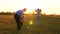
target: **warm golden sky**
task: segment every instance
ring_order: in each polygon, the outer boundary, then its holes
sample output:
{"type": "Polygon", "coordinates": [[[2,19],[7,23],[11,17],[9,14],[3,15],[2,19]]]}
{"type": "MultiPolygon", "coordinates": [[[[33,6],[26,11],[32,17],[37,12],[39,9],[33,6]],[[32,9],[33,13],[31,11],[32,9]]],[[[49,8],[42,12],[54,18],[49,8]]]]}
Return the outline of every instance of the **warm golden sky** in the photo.
{"type": "Polygon", "coordinates": [[[55,14],[53,13],[60,14],[60,0],[0,0],[0,13],[2,11],[6,12],[7,11],[15,11],[26,7],[27,9],[28,7],[28,11],[32,10],[36,8],[41,8],[43,12],[41,13],[51,14],[55,14]]]}

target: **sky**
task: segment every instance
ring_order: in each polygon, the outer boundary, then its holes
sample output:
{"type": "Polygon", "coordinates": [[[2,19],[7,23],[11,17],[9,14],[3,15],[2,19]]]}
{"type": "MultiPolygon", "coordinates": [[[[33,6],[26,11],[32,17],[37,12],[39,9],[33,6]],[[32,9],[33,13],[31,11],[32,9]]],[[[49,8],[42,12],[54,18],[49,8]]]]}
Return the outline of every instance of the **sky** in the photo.
{"type": "Polygon", "coordinates": [[[15,12],[13,11],[17,12],[15,11],[25,8],[27,8],[27,12],[29,12],[33,10],[34,9],[38,8],[42,9],[42,13],[49,14],[60,14],[60,0],[0,0],[0,13],[2,11],[6,12],[7,11],[15,12]]]}

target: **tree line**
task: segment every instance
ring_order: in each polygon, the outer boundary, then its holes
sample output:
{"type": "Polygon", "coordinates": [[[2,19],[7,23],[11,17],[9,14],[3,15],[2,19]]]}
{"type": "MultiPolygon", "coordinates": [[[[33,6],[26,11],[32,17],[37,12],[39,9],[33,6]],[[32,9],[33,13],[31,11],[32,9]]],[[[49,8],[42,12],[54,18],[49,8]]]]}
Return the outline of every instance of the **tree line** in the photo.
{"type": "Polygon", "coordinates": [[[0,12],[0,15],[11,15],[15,14],[15,12],[11,13],[12,12],[0,12]]]}

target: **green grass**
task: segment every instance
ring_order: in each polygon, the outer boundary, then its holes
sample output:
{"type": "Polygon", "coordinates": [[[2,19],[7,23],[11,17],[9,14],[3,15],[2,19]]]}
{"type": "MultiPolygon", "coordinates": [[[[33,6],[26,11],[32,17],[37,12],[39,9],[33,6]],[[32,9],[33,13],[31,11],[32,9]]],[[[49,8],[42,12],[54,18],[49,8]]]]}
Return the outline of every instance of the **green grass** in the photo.
{"type": "Polygon", "coordinates": [[[23,24],[23,26],[21,30],[18,32],[17,30],[16,22],[15,21],[13,15],[0,15],[0,34],[17,34],[17,31],[18,33],[18,34],[60,34],[60,16],[51,16],[45,15],[41,15],[40,25],[39,29],[36,25],[36,19],[35,15],[25,15],[25,20],[23,24]],[[30,20],[34,23],[31,25],[29,24],[30,20]],[[27,29],[27,27],[28,26],[31,28],[27,29]]]}

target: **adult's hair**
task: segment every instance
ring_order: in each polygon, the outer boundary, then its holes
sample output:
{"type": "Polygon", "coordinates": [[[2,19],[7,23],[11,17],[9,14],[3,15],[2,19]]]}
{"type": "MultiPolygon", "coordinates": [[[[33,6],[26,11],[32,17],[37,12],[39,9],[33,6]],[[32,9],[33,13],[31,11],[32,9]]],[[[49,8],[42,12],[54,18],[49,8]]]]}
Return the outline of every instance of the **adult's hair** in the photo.
{"type": "Polygon", "coordinates": [[[25,10],[27,10],[27,8],[22,9],[25,10]]]}

